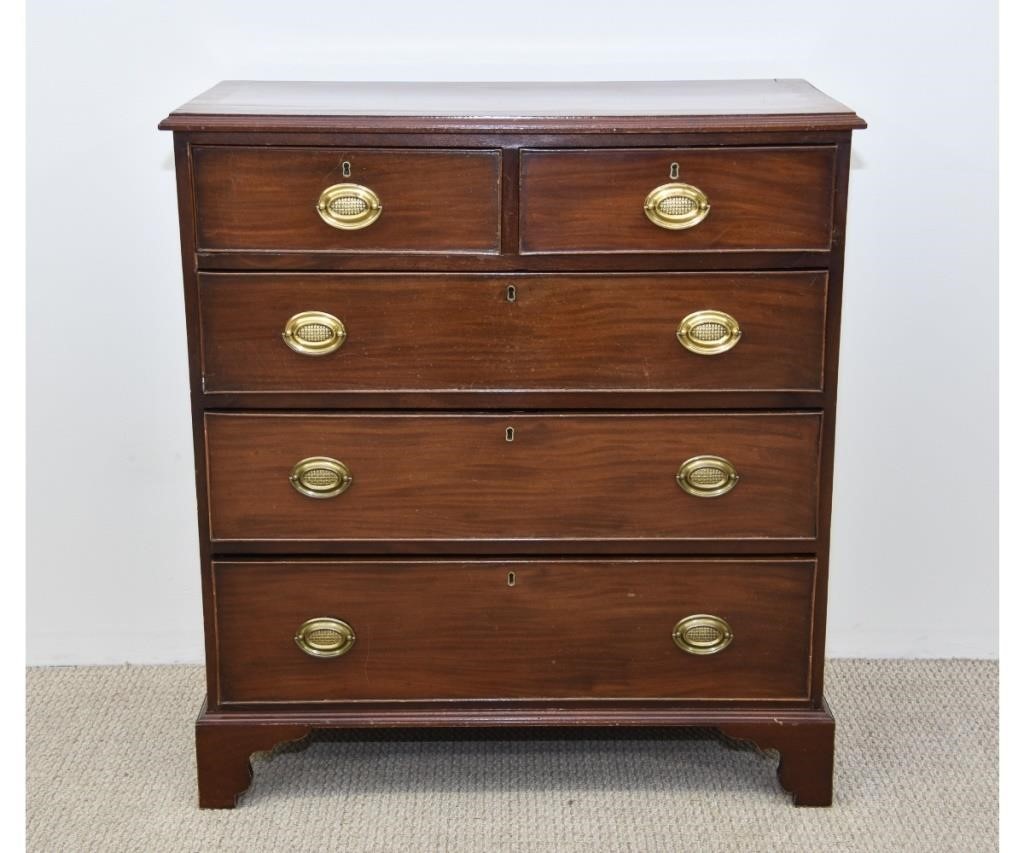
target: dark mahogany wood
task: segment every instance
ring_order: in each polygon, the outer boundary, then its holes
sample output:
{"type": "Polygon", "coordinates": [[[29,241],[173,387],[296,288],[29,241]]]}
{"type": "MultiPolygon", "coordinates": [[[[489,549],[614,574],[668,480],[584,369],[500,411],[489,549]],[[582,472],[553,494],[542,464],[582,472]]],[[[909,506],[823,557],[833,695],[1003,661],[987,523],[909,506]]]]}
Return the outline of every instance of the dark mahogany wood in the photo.
{"type": "Polygon", "coordinates": [[[833,145],[796,148],[719,148],[523,151],[521,155],[520,220],[522,253],[669,252],[828,249],[832,238],[832,199],[836,153],[833,145]],[[654,188],[674,181],[696,186],[710,198],[710,214],[700,223],[684,230],[668,230],[652,223],[642,210],[646,198],[654,188]],[[671,164],[678,163],[678,179],[671,178],[671,164]]]}
{"type": "Polygon", "coordinates": [[[801,805],[830,803],[834,723],[823,696],[831,489],[850,135],[864,121],[802,80],[610,84],[222,84],[169,116],[160,126],[173,129],[188,332],[209,698],[196,729],[201,806],[230,808],[251,780],[249,755],[317,728],[710,726],[780,753],[779,779],[801,805]],[[650,624],[668,618],[676,595],[730,608],[743,631],[726,651],[701,663],[655,650],[650,624]],[[338,606],[359,600],[358,647],[338,661],[307,661],[290,639],[296,612],[338,595],[338,606]],[[675,325],[698,296],[737,316],[746,331],[740,346],[722,358],[691,357],[674,342],[675,325]],[[293,355],[280,342],[280,323],[315,300],[328,300],[351,334],[343,350],[319,363],[293,355]],[[650,188],[669,181],[668,164],[711,196],[712,214],[694,230],[665,232],[645,220],[640,205],[650,188]],[[312,206],[324,186],[345,179],[379,191],[386,213],[364,232],[340,232],[321,222],[312,206]],[[312,502],[289,487],[286,474],[298,457],[333,454],[352,465],[356,484],[338,499],[312,502]],[[692,499],[674,484],[677,465],[695,452],[730,456],[741,470],[740,486],[722,499],[692,499]],[[436,644],[450,663],[444,672],[425,641],[404,645],[398,621],[420,638],[433,611],[446,616],[436,644]],[[364,665],[361,699],[322,672],[364,665]],[[664,665],[680,662],[703,675],[677,685],[664,665]],[[746,646],[751,627],[766,636],[777,656],[746,646]],[[474,638],[464,670],[456,646],[465,636],[474,638]],[[509,564],[530,583],[507,586],[509,564]],[[509,281],[517,286],[517,302],[503,301],[509,281]]]}
{"type": "Polygon", "coordinates": [[[835,722],[826,702],[823,707],[808,718],[792,720],[781,717],[768,722],[758,721],[731,722],[718,726],[721,732],[731,738],[752,742],[760,748],[778,751],[780,758],[777,772],[780,785],[793,795],[794,804],[798,806],[831,806],[833,796],[833,777],[835,722]]]}
{"type": "Polygon", "coordinates": [[[613,133],[643,136],[651,134],[703,133],[756,134],[804,132],[818,134],[849,131],[866,127],[864,121],[850,114],[786,115],[657,116],[653,117],[627,116],[549,118],[530,117],[498,119],[463,117],[342,116],[192,115],[182,113],[170,116],[160,123],[160,129],[196,133],[224,132],[228,133],[255,132],[271,134],[332,133],[371,134],[375,132],[416,133],[428,125],[437,131],[457,135],[490,132],[520,133],[601,134],[613,133]]]}
{"type": "Polygon", "coordinates": [[[311,731],[310,726],[262,722],[220,725],[206,716],[205,705],[195,726],[196,756],[199,786],[199,807],[204,808],[234,808],[238,798],[250,785],[253,775],[250,758],[253,753],[269,751],[279,744],[304,739],[311,731]]]}
{"type": "Polygon", "coordinates": [[[462,253],[445,255],[426,253],[365,253],[281,251],[233,251],[205,250],[196,253],[197,267],[202,270],[267,272],[272,271],[425,272],[580,272],[703,271],[758,271],[827,268],[830,256],[827,250],[731,252],[724,256],[718,252],[630,253],[628,259],[616,253],[579,255],[567,254],[536,255],[507,253],[499,254],[462,253]]]}
{"type": "Polygon", "coordinates": [[[459,410],[592,410],[596,411],[695,410],[721,409],[727,410],[806,409],[818,410],[826,403],[823,391],[701,390],[650,390],[630,388],[591,390],[570,389],[552,390],[526,390],[515,388],[482,390],[474,389],[425,391],[391,389],[376,391],[216,391],[202,395],[203,405],[210,409],[237,409],[268,410],[287,409],[396,410],[401,409],[422,411],[459,410]]]}
{"type": "Polygon", "coordinates": [[[813,640],[812,682],[814,695],[823,699],[829,557],[830,553],[833,469],[835,452],[835,431],[837,400],[841,313],[848,189],[851,151],[848,141],[838,147],[835,201],[835,234],[829,272],[832,285],[829,290],[826,336],[826,402],[823,415],[822,453],[819,481],[819,545],[818,550],[820,570],[816,578],[815,601],[815,630],[813,640]]]}
{"type": "Polygon", "coordinates": [[[427,126],[450,132],[498,129],[511,132],[564,130],[599,132],[668,132],[682,130],[848,130],[866,126],[851,110],[802,80],[772,79],[768,80],[585,82],[338,82],[224,81],[176,110],[161,125],[162,129],[181,131],[225,130],[290,131],[337,129],[377,132],[391,130],[417,131],[427,126]]]}
{"type": "Polygon", "coordinates": [[[593,539],[541,538],[501,538],[420,539],[395,537],[390,539],[218,540],[211,542],[211,550],[221,555],[246,555],[257,556],[305,554],[309,555],[382,556],[451,555],[466,556],[581,556],[634,556],[639,554],[657,556],[707,555],[717,556],[814,554],[820,551],[816,540],[807,538],[762,538],[728,539],[721,538],[593,539]]]}
{"type": "Polygon", "coordinates": [[[208,414],[207,427],[211,528],[213,540],[291,540],[342,540],[420,539],[439,543],[462,539],[577,539],[588,553],[600,540],[635,540],[680,539],[811,539],[816,535],[819,414],[543,415],[509,413],[504,415],[306,415],[208,414]],[[299,460],[318,455],[340,460],[351,470],[354,485],[336,498],[314,499],[299,494],[289,482],[289,472],[299,460]],[[739,471],[740,483],[725,495],[710,498],[688,495],[677,485],[676,474],[682,462],[705,453],[724,457],[739,471]]]}
{"type": "Polygon", "coordinates": [[[443,125],[427,121],[412,131],[391,130],[383,128],[373,131],[330,130],[224,131],[202,131],[186,134],[193,146],[214,145],[276,147],[286,146],[379,148],[386,147],[445,149],[500,149],[514,154],[513,161],[517,169],[520,149],[608,148],[620,149],[625,145],[645,148],[735,146],[774,146],[837,145],[849,140],[849,132],[823,130],[755,131],[687,130],[654,132],[649,129],[643,132],[594,128],[589,133],[584,130],[513,130],[484,125],[473,131],[449,132],[443,125]]]}
{"type": "Polygon", "coordinates": [[[656,708],[594,704],[579,708],[560,702],[537,707],[514,703],[459,709],[445,703],[424,707],[402,702],[371,708],[355,703],[347,709],[281,709],[211,711],[204,706],[196,726],[197,757],[200,771],[200,805],[204,808],[232,808],[252,782],[251,753],[272,749],[276,744],[303,739],[314,729],[415,729],[550,728],[599,729],[611,737],[635,737],[640,727],[716,727],[727,736],[779,753],[778,779],[799,806],[829,806],[832,801],[832,774],[834,739],[834,719],[826,703],[818,709],[740,709],[724,707],[694,709],[668,703],[656,708]]]}
{"type": "Polygon", "coordinates": [[[201,146],[193,150],[197,204],[197,244],[200,249],[235,250],[260,250],[273,249],[344,253],[393,251],[440,253],[499,251],[501,152],[482,150],[443,151],[410,149],[402,151],[354,148],[327,149],[201,146]],[[373,224],[358,230],[339,230],[324,222],[315,209],[322,190],[339,183],[355,183],[367,186],[380,196],[382,213],[373,224]],[[343,175],[343,164],[349,162],[351,175],[343,175]]]}
{"type": "MultiPolygon", "coordinates": [[[[199,555],[201,570],[201,589],[204,616],[213,613],[212,574],[209,569],[210,561],[210,546],[205,459],[205,424],[201,391],[201,345],[199,337],[195,332],[201,325],[198,293],[195,287],[194,197],[190,146],[182,136],[175,134],[174,149],[182,265],[184,280],[184,307],[187,330],[188,361],[191,397],[191,411],[198,526],[199,555]]],[[[216,649],[213,621],[204,617],[204,646],[207,665],[206,676],[207,696],[216,696],[216,649]]]]}
{"type": "Polygon", "coordinates": [[[805,560],[691,561],[562,561],[426,562],[412,560],[388,563],[344,562],[214,563],[222,704],[380,700],[629,698],[807,700],[813,562],[805,560]],[[681,618],[706,612],[728,620],[736,639],[713,655],[693,655],[680,650],[672,640],[672,629],[681,618]],[[297,630],[307,619],[333,617],[351,625],[358,639],[350,652],[331,660],[309,657],[293,641],[297,630]]]}
{"type": "Polygon", "coordinates": [[[641,275],[462,276],[452,275],[310,275],[200,274],[205,391],[309,391],[664,390],[820,390],[822,386],[826,276],[821,273],[734,274],[661,274],[641,275]],[[708,356],[683,349],[675,334],[682,318],[705,308],[724,311],[735,317],[743,329],[739,344],[729,352],[708,356]],[[302,355],[285,346],[280,335],[289,317],[308,310],[324,311],[342,319],[348,335],[342,348],[325,356],[302,355]]]}

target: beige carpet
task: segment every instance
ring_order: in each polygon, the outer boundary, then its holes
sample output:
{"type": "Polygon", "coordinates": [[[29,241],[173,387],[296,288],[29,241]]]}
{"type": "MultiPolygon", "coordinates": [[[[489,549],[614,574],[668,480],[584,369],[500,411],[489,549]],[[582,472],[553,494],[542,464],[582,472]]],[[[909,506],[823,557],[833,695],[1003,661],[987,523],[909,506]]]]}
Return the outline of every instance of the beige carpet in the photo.
{"type": "Polygon", "coordinates": [[[255,783],[235,811],[200,811],[196,808],[191,724],[202,697],[201,669],[194,667],[39,668],[28,672],[28,838],[31,851],[474,851],[822,851],[984,851],[997,849],[997,664],[977,661],[834,661],[825,682],[838,725],[835,805],[830,809],[795,809],[775,781],[773,756],[725,743],[706,730],[660,739],[614,740],[591,736],[567,740],[454,738],[374,740],[370,734],[318,734],[306,745],[292,745],[254,758],[255,783]]]}

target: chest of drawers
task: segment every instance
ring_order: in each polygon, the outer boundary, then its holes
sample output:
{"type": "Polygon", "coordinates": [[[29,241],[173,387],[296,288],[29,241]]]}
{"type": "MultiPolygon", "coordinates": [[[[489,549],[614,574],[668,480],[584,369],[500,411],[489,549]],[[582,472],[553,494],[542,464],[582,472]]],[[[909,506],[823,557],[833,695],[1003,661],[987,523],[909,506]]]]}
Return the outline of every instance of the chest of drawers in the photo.
{"type": "Polygon", "coordinates": [[[325,727],[704,726],[780,752],[779,778],[800,805],[831,803],[834,722],[823,695],[823,669],[836,386],[850,136],[863,120],[801,80],[606,84],[353,84],[224,82],[173,113],[160,126],[174,132],[193,415],[209,695],[195,727],[201,807],[232,807],[251,780],[250,754],[325,727]]]}

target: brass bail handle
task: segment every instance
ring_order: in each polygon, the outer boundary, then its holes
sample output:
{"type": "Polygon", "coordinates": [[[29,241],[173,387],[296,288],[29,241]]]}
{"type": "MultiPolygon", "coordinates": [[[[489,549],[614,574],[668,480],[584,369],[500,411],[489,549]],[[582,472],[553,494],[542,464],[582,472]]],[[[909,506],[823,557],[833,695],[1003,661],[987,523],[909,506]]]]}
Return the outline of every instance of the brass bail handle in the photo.
{"type": "Polygon", "coordinates": [[[677,483],[682,490],[693,496],[704,498],[712,498],[724,495],[735,488],[740,478],[736,468],[725,458],[713,455],[700,455],[691,458],[682,463],[676,475],[677,483]]]}
{"type": "Polygon", "coordinates": [[[338,317],[323,311],[305,311],[294,315],[287,321],[282,332],[282,339],[287,346],[295,352],[305,356],[323,356],[336,351],[343,345],[347,337],[347,331],[344,324],[338,317]]]}
{"type": "Polygon", "coordinates": [[[658,186],[649,193],[644,202],[643,209],[648,219],[659,227],[670,230],[684,230],[700,224],[710,213],[710,202],[707,195],[700,189],[690,184],[673,182],[658,186]]]}
{"type": "Polygon", "coordinates": [[[348,466],[339,460],[330,457],[318,456],[302,459],[293,466],[289,475],[289,481],[295,490],[307,497],[317,499],[326,499],[335,497],[346,491],[352,484],[353,478],[348,466]]]}
{"type": "Polygon", "coordinates": [[[356,642],[355,630],[347,622],[331,617],[317,617],[306,621],[298,628],[294,639],[299,648],[306,654],[312,657],[323,658],[339,657],[349,652],[356,642]]]}
{"type": "Polygon", "coordinates": [[[732,642],[734,635],[731,627],[725,619],[711,614],[693,614],[678,621],[673,629],[672,638],[676,645],[685,652],[695,655],[711,655],[722,651],[732,642]]]}
{"type": "Polygon", "coordinates": [[[701,355],[716,355],[729,351],[739,343],[742,333],[739,322],[730,314],[717,310],[700,310],[692,313],[683,318],[677,329],[676,335],[680,345],[691,352],[701,355]]]}
{"type": "Polygon", "coordinates": [[[378,219],[382,212],[382,204],[378,194],[368,187],[353,183],[342,183],[327,187],[321,193],[316,205],[316,210],[325,223],[340,230],[358,230],[368,227],[378,219]]]}

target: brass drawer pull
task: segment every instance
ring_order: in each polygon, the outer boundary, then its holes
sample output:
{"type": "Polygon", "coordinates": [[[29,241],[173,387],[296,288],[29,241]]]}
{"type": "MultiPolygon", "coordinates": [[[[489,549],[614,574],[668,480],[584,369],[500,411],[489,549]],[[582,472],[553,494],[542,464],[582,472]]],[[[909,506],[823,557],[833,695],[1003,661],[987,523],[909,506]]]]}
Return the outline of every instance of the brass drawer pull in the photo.
{"type": "Polygon", "coordinates": [[[282,338],[285,344],[294,351],[303,355],[312,356],[326,355],[335,351],[341,347],[347,336],[347,331],[341,320],[330,314],[318,311],[307,311],[296,314],[288,320],[282,333],[282,338]]]}
{"type": "Polygon", "coordinates": [[[697,187],[683,183],[668,183],[655,188],[648,195],[644,202],[644,212],[651,222],[660,227],[671,230],[680,230],[694,227],[706,218],[710,211],[710,203],[708,197],[697,187]]]}
{"type": "Polygon", "coordinates": [[[738,321],[727,313],[714,310],[702,310],[690,314],[682,320],[677,330],[677,338],[680,344],[689,351],[702,355],[714,355],[726,352],[736,346],[742,334],[738,321]]]}
{"type": "Polygon", "coordinates": [[[322,499],[334,497],[341,494],[349,488],[353,480],[350,470],[344,463],[329,457],[309,457],[298,462],[291,470],[289,479],[295,490],[308,497],[322,499]]]}
{"type": "Polygon", "coordinates": [[[722,457],[710,455],[701,455],[689,459],[682,463],[676,478],[681,489],[694,496],[707,498],[721,496],[732,490],[739,481],[739,475],[733,465],[722,457]]]}
{"type": "Polygon", "coordinates": [[[727,621],[717,616],[706,614],[695,614],[682,619],[674,626],[672,637],[676,645],[685,652],[696,655],[708,655],[717,653],[725,649],[733,641],[733,632],[727,621]]]}
{"type": "Polygon", "coordinates": [[[382,210],[381,200],[374,191],[362,185],[349,183],[331,185],[323,190],[316,205],[317,212],[328,225],[343,230],[357,230],[367,227],[380,217],[382,210]]]}
{"type": "Polygon", "coordinates": [[[350,651],[357,639],[352,627],[344,621],[329,617],[319,617],[308,620],[301,625],[294,638],[295,642],[304,653],[313,657],[324,658],[340,657],[350,651]]]}

